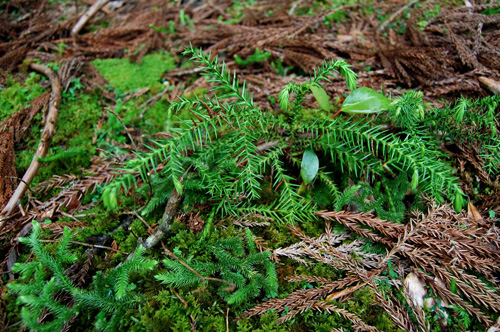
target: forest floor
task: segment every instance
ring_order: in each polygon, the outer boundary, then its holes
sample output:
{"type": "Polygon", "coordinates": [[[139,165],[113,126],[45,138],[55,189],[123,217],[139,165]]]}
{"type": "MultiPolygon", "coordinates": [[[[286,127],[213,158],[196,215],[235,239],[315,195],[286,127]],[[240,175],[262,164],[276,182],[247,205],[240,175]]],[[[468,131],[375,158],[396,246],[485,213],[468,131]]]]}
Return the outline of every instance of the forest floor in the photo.
{"type": "Polygon", "coordinates": [[[36,330],[231,331],[498,331],[500,307],[500,188],[499,127],[500,107],[500,3],[496,1],[312,0],[284,1],[107,1],[79,30],[77,22],[97,0],[13,1],[0,2],[0,210],[0,288],[0,331],[12,331],[24,328],[36,330]],[[290,110],[283,106],[281,91],[292,82],[305,88],[326,60],[344,59],[357,76],[357,86],[374,89],[392,100],[417,100],[409,114],[421,109],[428,121],[421,119],[422,140],[450,172],[442,183],[425,185],[448,189],[424,189],[424,182],[442,170],[438,167],[426,175],[416,166],[391,166],[385,151],[389,135],[403,145],[412,128],[390,116],[387,121],[373,113],[350,115],[341,112],[350,93],[343,71],[323,82],[326,101],[316,89],[300,103],[302,122],[324,119],[334,126],[340,122],[366,131],[368,155],[360,159],[351,135],[334,148],[354,155],[331,163],[321,140],[324,136],[302,128],[290,110]],[[224,210],[218,184],[204,191],[195,185],[207,180],[200,175],[221,166],[223,152],[238,162],[223,167],[247,171],[253,156],[241,157],[238,149],[228,152],[236,141],[207,153],[208,166],[199,162],[195,140],[177,156],[184,167],[177,177],[168,175],[175,156],[148,155],[157,148],[168,145],[188,125],[206,130],[199,134],[202,149],[209,150],[210,122],[220,117],[214,136],[229,140],[233,131],[244,137],[249,127],[229,117],[212,97],[232,91],[229,85],[214,92],[213,87],[223,82],[202,77],[198,59],[182,54],[188,48],[200,48],[236,74],[240,85],[246,82],[241,101],[280,120],[271,125],[277,137],[257,137],[253,143],[259,157],[272,159],[269,165],[254,169],[259,188],[255,197],[245,191],[253,182],[236,178],[232,191],[243,181],[242,190],[225,203],[238,201],[233,213],[224,210]],[[314,185],[304,178],[305,153],[320,154],[314,185]],[[287,185],[300,194],[293,196],[305,208],[281,204],[287,185]],[[372,157],[381,159],[379,174],[356,168],[372,157]],[[136,260],[138,243],[146,243],[144,261],[136,260]],[[148,249],[145,239],[157,236],[160,243],[148,249]],[[255,210],[242,208],[243,201],[252,197],[255,210]],[[169,218],[173,219],[164,235],[158,226],[169,218]],[[281,122],[293,123],[290,130],[276,129],[281,122]],[[180,96],[194,103],[175,106],[180,96]],[[58,248],[61,239],[74,241],[58,248]],[[453,116],[449,123],[442,114],[453,116]]]}

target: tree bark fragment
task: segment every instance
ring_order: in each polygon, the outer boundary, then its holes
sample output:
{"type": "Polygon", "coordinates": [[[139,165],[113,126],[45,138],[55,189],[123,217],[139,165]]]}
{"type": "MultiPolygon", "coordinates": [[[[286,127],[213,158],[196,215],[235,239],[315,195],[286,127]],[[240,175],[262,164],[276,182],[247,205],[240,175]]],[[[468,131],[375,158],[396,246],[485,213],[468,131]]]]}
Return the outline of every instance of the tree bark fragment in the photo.
{"type": "Polygon", "coordinates": [[[149,236],[143,243],[144,248],[147,250],[157,245],[169,231],[177,214],[178,209],[183,197],[182,194],[179,194],[176,189],[173,189],[168,201],[161,221],[159,226],[154,233],[149,236]]]}

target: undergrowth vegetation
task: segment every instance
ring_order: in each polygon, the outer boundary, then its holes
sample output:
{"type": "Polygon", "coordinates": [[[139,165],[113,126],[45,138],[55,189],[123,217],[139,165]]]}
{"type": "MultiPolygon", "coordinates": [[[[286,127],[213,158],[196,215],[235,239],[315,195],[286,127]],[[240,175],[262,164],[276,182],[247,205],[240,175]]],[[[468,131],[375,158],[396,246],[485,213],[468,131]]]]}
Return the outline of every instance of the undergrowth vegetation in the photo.
{"type": "Polygon", "coordinates": [[[190,46],[184,53],[203,69],[203,74],[213,85],[212,91],[200,98],[195,94],[170,103],[170,113],[182,114],[166,139],[154,142],[147,152],[139,152],[119,169],[119,176],[101,190],[104,206],[112,212],[132,203],[126,195],[135,190],[135,199],[146,198],[141,213],[129,226],[130,234],[122,227],[112,230],[115,248],[134,252],[126,259],[115,258],[114,267],[96,270],[91,283],[83,288],[66,271],[79,260],[70,250],[71,236],[67,228],[57,246],[40,245],[41,226],[34,221],[31,236],[22,240],[36,253],[31,262],[15,264],[14,271],[22,273],[18,282],[10,284],[10,294],[17,294],[24,325],[34,330],[51,330],[88,321],[98,330],[115,330],[119,326],[142,330],[186,330],[195,325],[206,330],[222,330],[227,323],[239,331],[277,331],[309,327],[317,331],[337,329],[428,331],[447,323],[453,330],[493,322],[486,310],[499,311],[500,296],[494,284],[494,273],[498,273],[498,252],[487,246],[499,244],[492,234],[465,224],[457,224],[466,199],[449,154],[441,148],[442,143],[467,145],[479,150],[487,166],[488,186],[498,175],[498,96],[475,100],[463,98],[443,110],[424,104],[421,93],[411,91],[392,101],[370,89],[356,90],[356,75],[343,60],[325,62],[305,84],[288,83],[277,97],[280,112],[258,109],[248,89],[218,59],[190,46]],[[165,239],[163,265],[157,263],[159,252],[153,252],[150,259],[135,239],[151,235],[153,224],[174,192],[184,201],[181,208],[186,224],[179,217],[165,239]],[[324,111],[332,107],[321,84],[340,74],[352,92],[341,110],[347,115],[316,112],[315,118],[305,117],[304,101],[312,94],[324,111]],[[418,308],[402,281],[412,273],[425,282],[437,306],[418,308]],[[417,212],[410,220],[408,210],[425,210],[426,205],[434,206],[427,216],[417,212]],[[317,266],[299,276],[293,270],[304,272],[300,265],[317,266]],[[462,236],[448,231],[462,227],[469,232],[462,236]],[[456,212],[435,206],[452,202],[456,212]],[[489,268],[476,264],[487,260],[489,268]],[[226,321],[230,311],[236,320],[226,321]],[[331,221],[339,222],[332,230],[331,221]]]}
{"type": "MultiPolygon", "coordinates": [[[[225,7],[195,2],[176,2],[163,7],[141,2],[123,6],[140,6],[125,27],[104,20],[73,39],[46,45],[29,42],[54,53],[33,52],[35,63],[47,62],[63,83],[58,124],[48,152],[19,212],[5,228],[0,214],[0,245],[6,254],[1,281],[5,286],[0,303],[0,329],[44,331],[389,331],[494,331],[500,323],[500,248],[498,206],[500,187],[500,94],[474,98],[480,88],[475,76],[496,70],[494,39],[498,6],[483,5],[461,8],[461,2],[412,3],[395,16],[382,1],[289,2],[291,6],[258,1],[231,2],[225,7]],[[465,29],[448,17],[472,16],[481,24],[465,29]],[[448,103],[428,96],[452,96],[455,91],[468,92],[448,103]],[[366,87],[379,85],[378,76],[393,80],[378,91],[366,87]],[[376,39],[366,28],[378,23],[376,39]],[[371,19],[357,26],[357,14],[371,19]],[[216,55],[202,50],[199,45],[210,47],[216,55]],[[366,81],[374,68],[376,80],[366,81]],[[424,92],[409,89],[418,85],[424,92]]],[[[4,76],[0,74],[0,134],[19,135],[2,124],[16,114],[43,108],[42,98],[49,103],[49,81],[38,74],[4,76]]],[[[29,167],[35,153],[44,113],[27,122],[30,129],[25,138],[0,147],[12,150],[14,170],[20,175],[29,167]]],[[[68,10],[70,1],[48,1],[68,10]]],[[[37,36],[36,29],[22,37],[37,36]]],[[[15,16],[12,9],[5,17],[15,16]]]]}

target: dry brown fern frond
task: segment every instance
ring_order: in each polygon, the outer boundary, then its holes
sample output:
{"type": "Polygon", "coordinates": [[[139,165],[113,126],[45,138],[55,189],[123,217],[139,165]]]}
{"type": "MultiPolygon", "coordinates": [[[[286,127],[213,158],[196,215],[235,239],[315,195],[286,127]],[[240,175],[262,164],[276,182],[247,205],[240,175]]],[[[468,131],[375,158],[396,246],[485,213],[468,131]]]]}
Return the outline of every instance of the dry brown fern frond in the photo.
{"type": "MultiPolygon", "coordinates": [[[[284,299],[272,299],[247,311],[244,315],[250,317],[254,315],[261,314],[271,309],[277,313],[287,313],[279,319],[277,323],[282,323],[307,310],[316,310],[323,308],[323,298],[328,301],[339,300],[347,297],[352,293],[367,286],[372,287],[371,282],[383,271],[379,267],[383,261],[383,256],[361,251],[361,242],[357,240],[342,244],[350,235],[333,233],[328,222],[324,233],[316,238],[309,237],[296,227],[290,227],[293,234],[302,240],[300,242],[284,249],[280,248],[274,251],[273,256],[285,256],[305,264],[310,264],[314,261],[327,264],[337,269],[347,271],[348,275],[340,281],[333,281],[313,276],[297,276],[285,278],[291,282],[305,281],[322,285],[316,288],[296,290],[284,299]]],[[[344,310],[328,304],[331,309],[325,311],[335,313],[352,322],[355,329],[370,331],[377,331],[374,327],[368,325],[355,315],[344,310]]],[[[398,313],[398,318],[401,326],[408,327],[411,322],[407,320],[398,313]]]]}
{"type": "Polygon", "coordinates": [[[13,130],[14,143],[18,143],[22,138],[24,134],[28,131],[31,126],[32,121],[35,115],[47,105],[50,97],[50,93],[45,93],[33,99],[30,103],[30,106],[19,111],[15,113],[0,123],[0,132],[4,132],[7,128],[13,130]]]}
{"type": "MultiPolygon", "coordinates": [[[[430,324],[421,307],[412,302],[413,297],[402,281],[411,270],[432,289],[436,297],[463,310],[487,326],[492,323],[484,309],[500,313],[500,294],[497,286],[500,269],[500,239],[494,225],[485,223],[480,227],[464,213],[455,213],[452,207],[432,205],[427,214],[417,214],[406,226],[379,219],[369,213],[359,213],[343,211],[335,212],[322,211],[315,213],[327,221],[337,221],[354,233],[387,246],[390,250],[385,256],[364,253],[356,239],[352,241],[351,233],[334,234],[328,223],[325,233],[315,238],[309,237],[297,227],[291,227],[292,233],[302,241],[285,248],[274,250],[273,256],[287,257],[304,264],[320,262],[347,273],[342,280],[333,281],[315,276],[292,276],[285,279],[291,282],[306,282],[319,284],[316,288],[296,290],[283,299],[271,299],[247,311],[244,315],[249,317],[261,314],[271,309],[278,313],[285,313],[278,322],[284,322],[307,310],[316,310],[329,301],[341,301],[359,289],[368,287],[374,295],[376,303],[385,310],[396,326],[405,331],[430,331],[430,324]],[[406,303],[400,302],[400,294],[406,303]],[[391,278],[386,277],[388,272],[391,278]]],[[[361,328],[358,321],[332,309],[343,317],[352,321],[354,326],[361,328]]]]}
{"type": "MultiPolygon", "coordinates": [[[[103,160],[95,158],[90,168],[85,170],[86,176],[78,178],[71,175],[63,176],[56,176],[46,182],[39,184],[39,188],[43,188],[45,185],[49,188],[62,188],[62,191],[51,197],[46,202],[34,201],[29,201],[27,206],[31,207],[22,214],[13,218],[9,225],[2,230],[1,234],[10,233],[16,233],[31,220],[37,220],[52,219],[59,215],[71,215],[68,213],[73,213],[80,211],[84,208],[81,203],[86,194],[91,193],[96,189],[96,186],[109,183],[114,178],[120,174],[116,174],[116,162],[103,160]],[[65,209],[69,212],[64,212],[65,209]]],[[[93,206],[89,204],[84,207],[87,208],[93,206]]]]}
{"type": "MultiPolygon", "coordinates": [[[[453,303],[461,307],[487,325],[491,322],[489,318],[477,308],[470,305],[467,300],[490,309],[496,312],[500,312],[500,297],[498,289],[490,288],[497,283],[496,277],[500,271],[500,251],[498,245],[500,240],[493,230],[474,226],[474,222],[469,220],[465,214],[457,214],[449,207],[445,205],[438,207],[433,206],[426,216],[420,215],[417,219],[419,225],[407,239],[397,254],[408,260],[414,267],[431,275],[444,283],[443,287],[435,286],[437,293],[442,295],[449,299],[453,297],[453,303]],[[453,296],[443,290],[445,286],[450,288],[453,283],[461,296],[453,296]],[[489,280],[490,284],[483,281],[468,271],[475,271],[489,280]]],[[[321,212],[317,214],[328,220],[336,220],[359,234],[393,247],[397,236],[401,233],[402,226],[374,219],[367,218],[366,214],[343,212],[321,212]],[[374,236],[370,233],[361,232],[356,224],[368,226],[382,236],[374,236]]]]}
{"type": "Polygon", "coordinates": [[[14,142],[13,131],[12,129],[8,131],[0,132],[0,209],[2,209],[9,199],[14,192],[16,187],[16,178],[17,178],[15,166],[15,159],[14,142]]]}
{"type": "MultiPolygon", "coordinates": [[[[493,181],[484,166],[485,166],[484,160],[481,158],[480,154],[479,149],[476,144],[464,145],[462,144],[458,146],[461,152],[457,154],[459,158],[469,162],[474,168],[474,174],[478,176],[481,181],[485,183],[489,186],[494,190],[498,187],[498,183],[499,179],[496,179],[496,181],[493,181]]],[[[476,128],[471,128],[471,131],[475,129],[476,128]]]]}

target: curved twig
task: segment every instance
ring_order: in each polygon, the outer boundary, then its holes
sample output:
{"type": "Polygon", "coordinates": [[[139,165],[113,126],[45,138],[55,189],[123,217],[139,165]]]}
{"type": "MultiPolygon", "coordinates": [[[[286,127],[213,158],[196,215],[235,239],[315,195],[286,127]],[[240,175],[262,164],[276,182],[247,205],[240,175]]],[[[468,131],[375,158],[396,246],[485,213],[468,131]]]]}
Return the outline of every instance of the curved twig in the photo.
{"type": "Polygon", "coordinates": [[[41,166],[40,158],[44,158],[48,151],[51,140],[55,132],[55,127],[59,114],[59,108],[61,100],[61,94],[62,88],[60,80],[57,74],[49,68],[47,66],[35,63],[31,63],[30,68],[47,76],[50,81],[52,90],[49,105],[49,109],[45,120],[45,124],[39,144],[31,163],[18,186],[8,202],[0,213],[0,229],[3,228],[4,219],[11,215],[20,202],[36,174],[41,166]]]}

